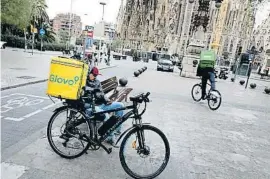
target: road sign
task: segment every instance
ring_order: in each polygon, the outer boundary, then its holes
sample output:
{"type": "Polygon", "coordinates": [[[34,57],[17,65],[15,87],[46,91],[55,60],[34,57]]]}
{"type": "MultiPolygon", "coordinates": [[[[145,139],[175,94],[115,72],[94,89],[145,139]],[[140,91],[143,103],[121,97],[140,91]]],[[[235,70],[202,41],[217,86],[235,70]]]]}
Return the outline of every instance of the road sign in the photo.
{"type": "Polygon", "coordinates": [[[40,29],[39,33],[41,33],[39,34],[43,36],[45,34],[45,30],[44,29],[40,29]]]}

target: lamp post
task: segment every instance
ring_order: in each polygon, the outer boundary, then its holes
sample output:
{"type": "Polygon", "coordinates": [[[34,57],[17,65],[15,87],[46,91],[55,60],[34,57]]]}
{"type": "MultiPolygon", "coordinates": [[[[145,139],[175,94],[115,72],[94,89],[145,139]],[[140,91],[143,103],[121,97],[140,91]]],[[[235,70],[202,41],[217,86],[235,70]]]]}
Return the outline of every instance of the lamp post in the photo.
{"type": "MultiPolygon", "coordinates": [[[[102,4],[102,10],[103,8],[102,15],[102,21],[101,21],[103,24],[103,31],[105,31],[104,15],[104,10],[106,3],[101,1],[100,4],[101,6],[102,4]]],[[[99,44],[99,53],[98,57],[99,55],[99,61],[101,57],[100,53],[101,51],[101,42],[102,38],[104,35],[104,33],[102,33],[102,37],[100,37],[99,44]]]]}
{"type": "Polygon", "coordinates": [[[69,51],[70,49],[71,38],[72,34],[71,36],[71,30],[72,16],[72,11],[73,1],[75,0],[71,0],[70,2],[70,6],[69,21],[69,37],[67,47],[69,51]]]}
{"type": "Polygon", "coordinates": [[[105,2],[100,2],[100,6],[101,4],[103,6],[102,17],[102,22],[104,19],[104,8],[106,4],[105,2]]]}

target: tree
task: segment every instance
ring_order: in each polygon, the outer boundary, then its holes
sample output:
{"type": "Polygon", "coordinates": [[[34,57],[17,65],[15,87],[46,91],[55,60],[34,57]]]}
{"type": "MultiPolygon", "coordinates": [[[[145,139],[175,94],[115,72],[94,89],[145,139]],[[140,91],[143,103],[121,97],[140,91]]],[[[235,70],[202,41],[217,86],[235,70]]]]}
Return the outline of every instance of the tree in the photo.
{"type": "Polygon", "coordinates": [[[31,22],[37,24],[40,22],[38,21],[49,23],[49,19],[48,15],[46,11],[47,6],[45,0],[31,0],[31,15],[30,13],[31,22]]]}
{"type": "Polygon", "coordinates": [[[31,0],[2,0],[1,3],[1,20],[2,20],[1,24],[8,24],[13,25],[18,27],[16,28],[22,29],[28,25],[30,19],[31,5],[31,0]]]}

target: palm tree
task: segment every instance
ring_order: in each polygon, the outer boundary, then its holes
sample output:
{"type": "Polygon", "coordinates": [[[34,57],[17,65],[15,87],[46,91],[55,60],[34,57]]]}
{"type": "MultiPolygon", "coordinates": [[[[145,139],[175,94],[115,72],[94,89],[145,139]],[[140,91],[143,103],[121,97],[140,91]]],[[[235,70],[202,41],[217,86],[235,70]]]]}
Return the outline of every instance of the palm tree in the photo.
{"type": "Polygon", "coordinates": [[[49,19],[48,15],[46,11],[47,6],[45,0],[30,0],[32,1],[31,16],[31,20],[33,24],[38,24],[38,21],[49,23],[49,19]]]}

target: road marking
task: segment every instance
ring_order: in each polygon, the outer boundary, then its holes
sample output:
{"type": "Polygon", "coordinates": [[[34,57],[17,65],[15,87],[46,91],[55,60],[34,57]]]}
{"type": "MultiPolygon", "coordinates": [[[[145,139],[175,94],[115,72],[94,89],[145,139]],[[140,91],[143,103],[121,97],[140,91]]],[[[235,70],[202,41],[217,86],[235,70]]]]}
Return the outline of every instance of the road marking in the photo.
{"type": "Polygon", "coordinates": [[[23,117],[25,119],[30,117],[43,111],[40,109],[38,110],[37,110],[28,114],[23,117]]]}
{"type": "Polygon", "coordinates": [[[14,164],[13,164],[2,162],[1,165],[1,172],[2,170],[1,178],[6,179],[17,179],[21,177],[29,168],[27,168],[27,167],[14,164]]]}
{"type": "Polygon", "coordinates": [[[56,102],[58,103],[54,103],[45,107],[42,108],[42,110],[45,110],[55,106],[56,105],[60,104],[62,102],[56,102]]]}
{"type": "Polygon", "coordinates": [[[4,96],[1,96],[1,99],[9,97],[15,95],[19,95],[19,93],[14,93],[12,94],[4,96]]]}
{"type": "Polygon", "coordinates": [[[7,117],[3,119],[9,120],[16,121],[16,122],[24,120],[24,118],[20,117],[22,118],[15,118],[11,117],[7,117]]]}
{"type": "Polygon", "coordinates": [[[31,95],[19,93],[16,93],[16,95],[20,95],[32,97],[37,98],[45,99],[50,100],[48,99],[50,98],[41,96],[31,95]]]}

